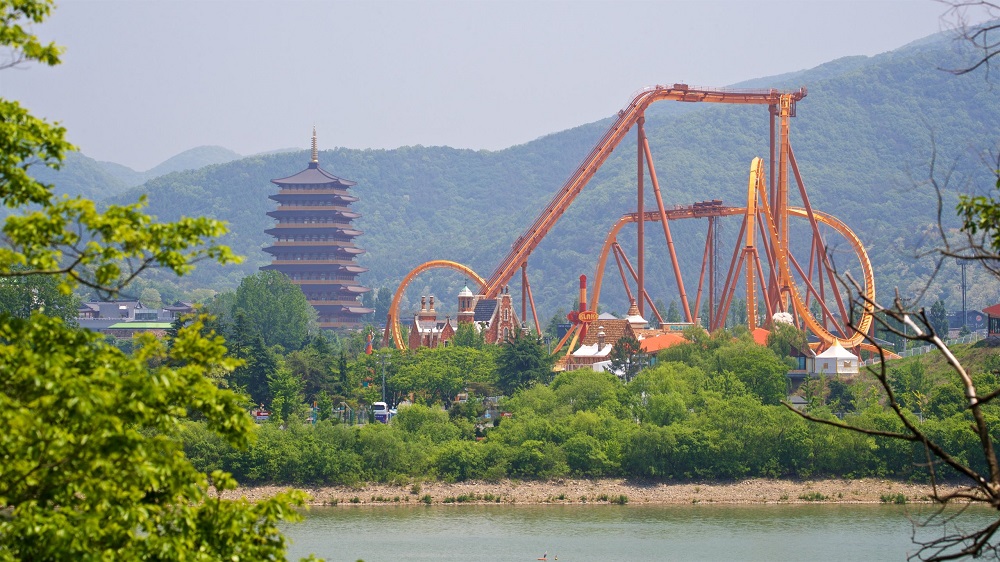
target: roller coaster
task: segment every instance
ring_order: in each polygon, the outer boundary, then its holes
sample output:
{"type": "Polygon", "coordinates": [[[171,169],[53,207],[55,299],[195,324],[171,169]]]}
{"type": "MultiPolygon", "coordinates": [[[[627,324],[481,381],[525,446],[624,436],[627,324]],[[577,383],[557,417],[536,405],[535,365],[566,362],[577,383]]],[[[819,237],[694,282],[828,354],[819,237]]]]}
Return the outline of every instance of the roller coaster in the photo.
{"type": "Polygon", "coordinates": [[[646,289],[645,223],[660,223],[676,283],[685,322],[695,323],[669,223],[698,217],[709,220],[694,309],[699,312],[704,293],[709,296],[707,326],[712,331],[724,326],[742,275],[748,328],[757,328],[758,304],[763,305],[767,319],[780,312],[788,313],[796,325],[817,335],[823,350],[836,342],[849,349],[869,348],[864,340],[872,325],[875,290],[871,263],[861,241],[843,222],[812,207],[790,143],[790,119],[796,115],[796,104],[808,95],[805,87],[795,91],[697,88],[676,84],[648,87],[637,92],[587,156],[520,237],[487,280],[468,267],[452,261],[436,260],[421,264],[406,275],[395,292],[387,318],[384,342],[405,349],[398,310],[408,283],[425,271],[442,268],[455,270],[474,280],[483,298],[495,298],[521,270],[521,319],[526,322],[529,304],[536,331],[542,333],[527,274],[529,257],[634,126],[637,132],[636,212],[620,217],[607,234],[597,265],[588,310],[597,311],[608,255],[614,257],[627,296],[645,317],[646,305],[662,324],[663,318],[646,289]],[[750,167],[745,207],[733,207],[716,200],[666,208],[645,130],[645,112],[652,103],[664,101],[767,105],[770,121],[770,146],[768,170],[762,158],[754,158],[750,167]],[[848,243],[861,269],[857,299],[853,299],[834,269],[826,238],[835,233],[848,243]],[[743,218],[721,292],[716,299],[717,220],[729,216],[743,218]],[[623,226],[636,224],[637,246],[635,267],[617,240],[623,226]],[[791,219],[805,220],[808,236],[790,238],[791,219]],[[646,211],[645,180],[648,174],[657,210],[646,211]],[[793,177],[802,206],[789,206],[789,187],[793,177]],[[808,253],[808,260],[796,258],[793,252],[808,253]],[[705,286],[706,268],[709,274],[707,292],[705,286]]]}

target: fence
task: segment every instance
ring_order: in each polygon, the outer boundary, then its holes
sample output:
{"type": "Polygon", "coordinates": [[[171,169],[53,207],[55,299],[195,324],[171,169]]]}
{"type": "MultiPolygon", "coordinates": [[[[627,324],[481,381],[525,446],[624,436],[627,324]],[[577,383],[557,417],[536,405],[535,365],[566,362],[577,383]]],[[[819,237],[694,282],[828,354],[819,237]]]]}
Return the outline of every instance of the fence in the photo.
{"type": "MultiPolygon", "coordinates": [[[[974,332],[959,338],[945,340],[945,344],[949,346],[974,343],[985,338],[986,335],[985,330],[974,332]]],[[[898,353],[899,356],[904,358],[922,355],[936,350],[936,347],[929,345],[911,348],[898,353]]],[[[880,362],[877,356],[861,363],[862,366],[872,365],[880,362]]]]}

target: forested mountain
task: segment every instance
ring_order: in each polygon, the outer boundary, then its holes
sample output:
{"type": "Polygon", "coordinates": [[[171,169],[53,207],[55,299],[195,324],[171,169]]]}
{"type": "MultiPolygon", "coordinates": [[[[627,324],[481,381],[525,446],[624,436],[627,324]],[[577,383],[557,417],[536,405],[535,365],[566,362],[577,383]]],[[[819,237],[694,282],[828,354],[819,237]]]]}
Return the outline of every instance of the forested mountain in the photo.
{"type": "Polygon", "coordinates": [[[126,166],[112,162],[98,161],[77,152],[68,153],[60,169],[56,170],[42,167],[34,167],[31,171],[38,180],[56,185],[58,194],[81,195],[90,198],[100,200],[119,194],[129,188],[138,186],[149,180],[174,172],[198,169],[210,165],[228,162],[239,159],[241,155],[226,148],[215,146],[203,146],[187,150],[170,158],[153,168],[144,172],[138,172],[126,166]]]}
{"type": "Polygon", "coordinates": [[[118,194],[142,182],[134,183],[127,180],[121,170],[132,170],[117,164],[99,162],[77,152],[69,152],[66,156],[59,171],[37,165],[29,170],[39,181],[55,185],[57,194],[80,195],[97,201],[118,194]]]}
{"type": "MultiPolygon", "coordinates": [[[[955,66],[958,46],[945,36],[936,36],[878,56],[844,58],[805,71],[749,81],[733,87],[808,88],[808,96],[798,104],[790,136],[812,205],[842,219],[863,239],[875,264],[878,293],[886,298],[896,285],[908,296],[923,286],[933,266],[913,256],[935,243],[936,197],[927,182],[932,157],[939,172],[950,169],[943,217],[953,227],[955,193],[992,187],[994,180],[985,153],[997,150],[996,124],[1000,123],[1000,100],[994,79],[977,72],[959,77],[939,69],[955,66]]],[[[466,264],[487,278],[521,233],[554,194],[611,122],[610,118],[495,152],[416,146],[387,150],[323,150],[320,164],[334,174],[357,182],[355,208],[364,215],[355,224],[366,233],[357,242],[369,252],[359,260],[371,270],[363,279],[369,286],[394,288],[407,271],[429,259],[450,259],[466,264]]],[[[767,156],[768,115],[766,107],[660,103],[648,110],[646,128],[667,206],[717,198],[742,207],[751,158],[767,156]]],[[[183,281],[194,286],[229,289],[270,259],[259,249],[271,242],[262,232],[274,222],[264,214],[275,206],[267,197],[277,190],[268,180],[294,174],[307,165],[309,155],[304,151],[254,156],[159,177],[110,199],[122,203],[148,193],[151,212],[168,221],[183,215],[205,215],[229,220],[232,232],[226,241],[248,259],[239,267],[203,267],[183,281]]],[[[612,223],[635,206],[635,134],[630,134],[531,257],[528,268],[534,295],[543,317],[573,303],[579,274],[592,275],[599,249],[612,223]]],[[[665,302],[677,299],[659,225],[647,229],[647,275],[650,291],[665,302]]],[[[706,226],[703,220],[672,226],[689,288],[696,285],[706,226]]],[[[429,275],[411,288],[412,296],[434,292],[441,303],[454,308],[453,296],[466,281],[455,274],[429,275]]],[[[970,268],[970,308],[998,302],[1000,292],[985,274],[970,268]]],[[[952,307],[961,306],[955,266],[949,264],[927,298],[943,296],[952,307]]],[[[622,290],[609,282],[601,298],[604,308],[622,313],[627,305],[622,290]]],[[[739,224],[735,219],[723,224],[722,232],[734,238],[739,224]]],[[[639,85],[622,85],[622,105],[639,85]]],[[[733,246],[727,241],[720,263],[724,269],[733,246]]]]}

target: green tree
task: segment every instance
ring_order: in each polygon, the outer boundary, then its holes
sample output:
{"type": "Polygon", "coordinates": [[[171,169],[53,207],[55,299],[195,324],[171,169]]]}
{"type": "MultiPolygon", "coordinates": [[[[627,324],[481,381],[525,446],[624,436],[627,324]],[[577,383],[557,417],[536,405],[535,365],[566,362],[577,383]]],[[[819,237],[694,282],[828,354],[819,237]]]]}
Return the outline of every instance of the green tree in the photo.
{"type": "Polygon", "coordinates": [[[460,324],[451,340],[452,345],[459,347],[469,347],[477,349],[481,349],[485,345],[485,341],[482,332],[476,329],[473,323],[469,322],[460,324]]]}
{"type": "Polygon", "coordinates": [[[144,306],[153,310],[158,310],[162,308],[163,303],[160,291],[154,288],[145,288],[140,294],[139,299],[144,306]]]}
{"type": "Polygon", "coordinates": [[[286,367],[280,367],[268,377],[268,386],[273,397],[271,403],[272,414],[276,421],[283,423],[301,420],[300,415],[305,410],[304,396],[303,392],[305,385],[303,381],[286,367]]]}
{"type": "Polygon", "coordinates": [[[323,421],[331,418],[334,405],[333,399],[325,390],[320,392],[316,399],[317,421],[323,421]]]}
{"type": "Polygon", "coordinates": [[[381,287],[378,291],[377,296],[374,301],[374,323],[377,325],[384,324],[387,318],[392,299],[392,292],[386,287],[381,287]]]}
{"type": "MultiPolygon", "coordinates": [[[[285,542],[276,524],[281,519],[298,517],[291,507],[302,502],[302,494],[286,494],[256,503],[222,500],[209,489],[230,490],[236,483],[229,475],[215,470],[210,476],[195,469],[183,453],[176,435],[189,408],[200,413],[208,427],[234,446],[246,446],[252,425],[235,394],[218,388],[207,374],[234,368],[218,336],[204,334],[200,321],[180,330],[170,350],[150,336],[139,338],[133,355],[126,355],[96,335],[36,313],[26,318],[0,315],[0,482],[0,557],[7,560],[138,559],[271,559],[284,557],[285,542]]],[[[81,284],[111,295],[148,268],[162,268],[183,276],[197,260],[235,261],[232,251],[214,241],[226,231],[222,222],[201,218],[187,218],[163,224],[142,212],[142,205],[108,205],[100,212],[93,201],[80,198],[54,199],[51,187],[33,179],[27,169],[34,164],[56,168],[70,148],[63,129],[36,118],[16,102],[0,98],[0,199],[13,213],[4,222],[5,247],[0,251],[0,279],[51,276],[66,294],[81,284]]],[[[47,18],[53,3],[45,0],[0,0],[0,45],[11,60],[57,65],[61,48],[43,44],[25,29],[47,18]]]]}
{"type": "Polygon", "coordinates": [[[536,382],[547,383],[552,379],[552,366],[554,362],[554,358],[548,354],[540,338],[536,336],[522,333],[518,330],[503,343],[496,361],[497,366],[498,386],[503,393],[509,396],[519,389],[527,387],[536,382]]]}
{"type": "Polygon", "coordinates": [[[647,355],[642,350],[639,342],[635,337],[623,336],[613,346],[610,354],[611,368],[614,373],[623,379],[626,383],[631,381],[646,365],[647,361],[647,355]]]}
{"type": "Polygon", "coordinates": [[[461,368],[447,357],[443,352],[448,349],[456,349],[460,351],[476,351],[469,348],[441,348],[437,349],[419,348],[413,361],[401,366],[389,381],[393,388],[404,394],[413,393],[428,404],[441,403],[447,408],[455,397],[464,387],[464,374],[461,368]]]}
{"type": "Polygon", "coordinates": [[[949,327],[949,323],[946,306],[943,300],[939,299],[932,305],[928,318],[935,333],[944,339],[948,338],[949,327]]]}
{"type": "Polygon", "coordinates": [[[285,364],[292,373],[303,381],[306,402],[312,403],[321,392],[333,392],[335,388],[333,373],[325,357],[311,347],[289,353],[285,358],[285,364]]]}
{"type": "Polygon", "coordinates": [[[243,279],[236,293],[233,305],[233,315],[242,312],[256,331],[263,336],[267,346],[280,345],[288,351],[300,349],[307,343],[310,331],[315,323],[315,311],[308,303],[303,292],[282,273],[271,270],[259,272],[243,279]]]}
{"type": "Polygon", "coordinates": [[[341,351],[338,357],[336,371],[335,392],[335,396],[345,401],[349,395],[350,385],[348,362],[347,357],[345,352],[341,351]]]}
{"type": "Polygon", "coordinates": [[[666,314],[665,321],[669,323],[674,323],[681,322],[682,319],[677,302],[672,300],[670,304],[666,314]]]}
{"type": "Polygon", "coordinates": [[[808,348],[807,334],[794,325],[782,322],[774,322],[768,335],[767,340],[767,346],[778,356],[782,358],[786,358],[790,356],[793,349],[797,350],[801,353],[808,348]]]}
{"type": "MultiPolygon", "coordinates": [[[[60,318],[65,322],[74,324],[79,313],[80,301],[76,295],[60,289],[60,280],[54,276],[33,275],[25,276],[0,277],[0,313],[20,318],[28,318],[34,310],[47,316],[60,318]]],[[[14,271],[25,271],[24,266],[14,266],[14,271]]]]}
{"type": "Polygon", "coordinates": [[[266,346],[263,337],[251,328],[245,316],[241,313],[236,316],[230,341],[230,356],[242,360],[242,364],[235,368],[228,377],[234,387],[241,389],[249,395],[254,404],[266,404],[271,402],[272,396],[268,382],[269,378],[278,368],[278,356],[266,346]]]}
{"type": "MultiPolygon", "coordinates": [[[[650,328],[654,329],[658,329],[660,327],[660,323],[655,314],[651,310],[647,310],[646,319],[648,320],[650,328]]],[[[667,308],[661,298],[657,298],[654,302],[655,304],[656,310],[663,314],[667,308]]]]}
{"type": "Polygon", "coordinates": [[[721,375],[726,372],[733,374],[744,386],[764,404],[779,405],[786,397],[787,382],[786,375],[788,368],[771,350],[751,342],[738,341],[717,350],[715,354],[717,374],[721,375]]]}

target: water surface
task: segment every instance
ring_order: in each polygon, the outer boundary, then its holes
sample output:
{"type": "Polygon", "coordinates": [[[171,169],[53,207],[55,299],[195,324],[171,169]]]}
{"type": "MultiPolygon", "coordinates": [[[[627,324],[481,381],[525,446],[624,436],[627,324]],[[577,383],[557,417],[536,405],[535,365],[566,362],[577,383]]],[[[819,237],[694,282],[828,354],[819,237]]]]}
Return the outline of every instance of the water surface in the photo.
{"type": "MultiPolygon", "coordinates": [[[[329,561],[464,561],[487,562],[533,561],[547,552],[550,561],[589,562],[616,560],[763,560],[862,561],[903,560],[917,549],[911,541],[914,520],[930,512],[930,506],[808,504],[804,505],[703,505],[665,506],[611,505],[485,506],[344,506],[311,509],[303,522],[285,527],[292,544],[288,555],[293,559],[312,553],[329,561]]],[[[990,521],[996,516],[985,509],[962,515],[961,521],[970,526],[990,521]]],[[[940,529],[922,529],[918,536],[940,535],[940,529]]]]}

